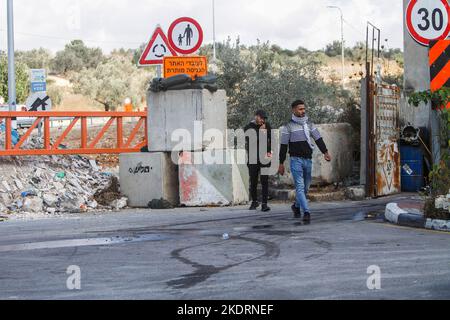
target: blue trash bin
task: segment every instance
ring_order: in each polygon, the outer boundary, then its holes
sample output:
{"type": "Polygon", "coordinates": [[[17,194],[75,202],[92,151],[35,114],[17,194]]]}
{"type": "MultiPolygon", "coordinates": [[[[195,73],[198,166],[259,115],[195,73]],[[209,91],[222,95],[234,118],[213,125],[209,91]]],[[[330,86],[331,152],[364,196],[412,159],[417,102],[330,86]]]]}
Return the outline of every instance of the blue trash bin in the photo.
{"type": "Polygon", "coordinates": [[[423,150],[419,147],[404,145],[400,145],[401,158],[402,192],[417,192],[421,190],[425,185],[424,168],[424,155],[423,150]]]}

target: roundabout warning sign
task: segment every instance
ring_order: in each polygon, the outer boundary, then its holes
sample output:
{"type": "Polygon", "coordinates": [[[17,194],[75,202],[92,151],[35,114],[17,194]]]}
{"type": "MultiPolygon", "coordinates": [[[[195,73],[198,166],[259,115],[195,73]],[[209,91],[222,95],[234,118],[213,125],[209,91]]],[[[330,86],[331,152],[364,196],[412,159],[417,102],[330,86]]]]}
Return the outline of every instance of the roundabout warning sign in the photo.
{"type": "Polygon", "coordinates": [[[139,66],[158,65],[163,64],[164,57],[172,56],[176,56],[177,54],[170,46],[167,38],[160,26],[157,26],[151,38],[143,52],[138,62],[139,66]]]}

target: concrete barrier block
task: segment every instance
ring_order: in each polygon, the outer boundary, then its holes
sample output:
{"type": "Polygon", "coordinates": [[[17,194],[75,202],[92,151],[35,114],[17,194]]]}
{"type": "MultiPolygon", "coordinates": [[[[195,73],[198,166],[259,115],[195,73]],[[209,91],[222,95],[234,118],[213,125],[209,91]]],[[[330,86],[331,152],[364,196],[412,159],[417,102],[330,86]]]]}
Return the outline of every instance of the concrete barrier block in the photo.
{"type": "Polygon", "coordinates": [[[246,150],[218,150],[214,152],[215,159],[224,159],[218,163],[212,163],[206,152],[184,152],[181,156],[179,162],[180,198],[180,204],[188,207],[207,206],[223,206],[236,205],[248,203],[249,199],[249,176],[247,167],[245,163],[246,150]]]}
{"type": "MultiPolygon", "coordinates": [[[[326,144],[333,159],[331,163],[325,161],[320,150],[316,147],[313,154],[313,184],[330,184],[340,182],[352,174],[353,168],[353,157],[354,145],[351,139],[353,135],[353,130],[350,124],[343,123],[337,124],[328,124],[316,125],[320,132],[326,144]]],[[[290,166],[290,159],[289,155],[285,163],[286,167],[286,173],[284,177],[277,177],[277,184],[294,187],[290,166]]],[[[279,132],[277,132],[274,137],[275,142],[274,146],[279,146],[279,132]]]]}
{"type": "Polygon", "coordinates": [[[121,191],[129,200],[128,206],[140,208],[148,207],[148,203],[155,199],[163,199],[168,201],[174,206],[179,206],[178,166],[172,161],[170,153],[134,153],[132,154],[122,154],[120,157],[120,179],[121,191]]]}
{"type": "Polygon", "coordinates": [[[331,124],[319,125],[318,127],[333,159],[330,163],[325,161],[322,154],[318,148],[316,148],[313,157],[314,164],[313,171],[313,179],[318,182],[329,183],[333,183],[340,182],[349,176],[350,176],[353,170],[353,158],[354,144],[352,140],[353,134],[353,130],[350,124],[344,124],[331,124]]]}
{"type": "Polygon", "coordinates": [[[177,131],[184,130],[189,133],[192,139],[190,151],[199,151],[211,149],[226,149],[227,145],[227,111],[226,94],[224,90],[220,90],[214,93],[207,90],[176,90],[156,93],[149,91],[147,96],[148,108],[148,137],[151,142],[149,146],[149,151],[154,152],[171,152],[180,142],[172,142],[172,134],[177,131]],[[219,139],[208,136],[208,130],[215,129],[223,135],[223,139],[219,139]],[[199,137],[200,143],[194,145],[194,138],[199,137]]]}

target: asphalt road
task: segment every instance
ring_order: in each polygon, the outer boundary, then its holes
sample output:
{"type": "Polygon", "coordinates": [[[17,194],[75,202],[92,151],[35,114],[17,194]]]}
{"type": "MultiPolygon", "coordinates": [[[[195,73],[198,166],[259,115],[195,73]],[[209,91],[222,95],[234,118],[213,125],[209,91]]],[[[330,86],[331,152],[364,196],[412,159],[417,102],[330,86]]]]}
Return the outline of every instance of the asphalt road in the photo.
{"type": "Polygon", "coordinates": [[[31,221],[8,221],[0,223],[0,299],[269,299],[450,299],[450,234],[392,226],[372,217],[376,213],[382,213],[389,198],[369,201],[313,204],[313,223],[307,226],[293,219],[288,204],[274,204],[271,214],[251,213],[242,207],[235,208],[181,209],[165,211],[136,210],[110,214],[89,215],[31,221]],[[378,266],[381,272],[381,290],[369,290],[367,285],[369,266],[378,266]],[[67,279],[73,280],[76,274],[66,274],[68,266],[79,266],[81,290],[68,290],[67,279]],[[229,240],[222,239],[225,232],[231,236],[229,240]]]}

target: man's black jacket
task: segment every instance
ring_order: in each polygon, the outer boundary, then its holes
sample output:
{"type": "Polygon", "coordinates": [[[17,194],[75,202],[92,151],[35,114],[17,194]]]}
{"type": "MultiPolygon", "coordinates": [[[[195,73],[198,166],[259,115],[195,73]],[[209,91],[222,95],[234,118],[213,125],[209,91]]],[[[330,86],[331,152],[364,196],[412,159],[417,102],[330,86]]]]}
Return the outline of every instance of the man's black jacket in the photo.
{"type": "Polygon", "coordinates": [[[270,166],[270,161],[268,164],[265,160],[263,164],[261,163],[260,144],[260,139],[267,139],[267,150],[262,155],[265,157],[267,153],[271,153],[272,151],[271,131],[272,129],[269,123],[266,123],[266,129],[264,130],[261,129],[261,126],[257,125],[255,121],[253,121],[245,127],[244,130],[246,134],[246,150],[249,157],[248,164],[251,164],[266,165],[270,166]],[[254,146],[254,141],[250,141],[250,137],[254,135],[252,134],[256,134],[257,142],[254,146]],[[256,159],[258,163],[250,163],[251,159],[256,159]],[[251,132],[252,129],[255,132],[251,132]]]}

